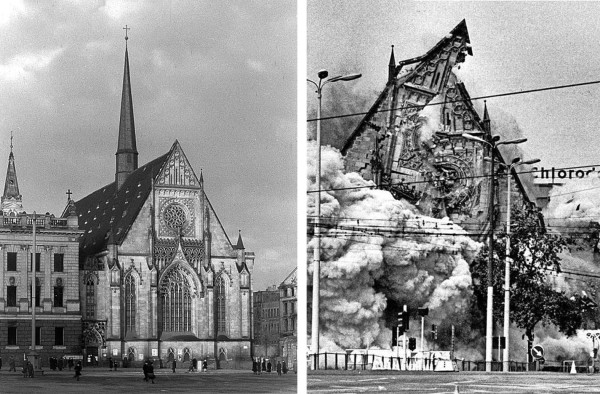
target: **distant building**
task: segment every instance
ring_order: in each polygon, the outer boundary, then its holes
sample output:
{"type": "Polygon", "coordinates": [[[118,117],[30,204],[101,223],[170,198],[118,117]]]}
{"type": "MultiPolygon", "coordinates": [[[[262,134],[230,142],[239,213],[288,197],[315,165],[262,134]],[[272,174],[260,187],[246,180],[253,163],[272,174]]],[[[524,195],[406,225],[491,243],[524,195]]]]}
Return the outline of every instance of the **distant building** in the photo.
{"type": "Polygon", "coordinates": [[[281,322],[280,345],[281,351],[280,355],[286,360],[289,369],[296,369],[297,361],[297,301],[297,266],[284,280],[279,287],[280,300],[281,322]]]}
{"type": "Polygon", "coordinates": [[[253,355],[263,357],[273,357],[279,355],[280,317],[280,294],[279,290],[276,286],[272,286],[263,291],[254,292],[254,350],[253,355]]]}
{"type": "Polygon", "coordinates": [[[0,260],[2,267],[0,274],[0,341],[1,355],[6,362],[11,355],[19,363],[30,350],[32,343],[32,282],[35,274],[35,350],[38,354],[44,366],[49,358],[81,353],[81,312],[79,296],[79,246],[78,239],[82,232],[78,227],[78,219],[73,202],[70,198],[62,219],[48,213],[35,215],[24,210],[18,185],[12,141],[4,190],[1,200],[0,227],[0,260]],[[35,271],[32,273],[32,262],[35,256],[35,271]],[[33,230],[35,220],[35,249],[33,230]]]}

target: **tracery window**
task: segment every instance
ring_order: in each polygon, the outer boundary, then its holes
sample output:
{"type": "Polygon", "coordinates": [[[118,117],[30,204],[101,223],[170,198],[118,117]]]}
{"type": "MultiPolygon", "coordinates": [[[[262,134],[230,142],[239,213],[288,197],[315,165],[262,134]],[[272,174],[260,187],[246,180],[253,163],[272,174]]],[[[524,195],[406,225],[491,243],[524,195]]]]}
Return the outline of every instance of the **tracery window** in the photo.
{"type": "Polygon", "coordinates": [[[85,312],[86,319],[90,320],[95,319],[96,302],[95,297],[95,287],[93,277],[89,276],[85,284],[86,288],[86,308],[85,312]]]}
{"type": "Polygon", "coordinates": [[[192,299],[190,288],[190,283],[184,270],[178,265],[171,270],[162,282],[161,288],[163,319],[163,330],[166,331],[176,332],[191,331],[192,326],[191,321],[192,299]]]}
{"type": "Polygon", "coordinates": [[[125,312],[126,328],[126,332],[135,332],[135,328],[136,302],[137,302],[136,295],[136,290],[135,279],[131,273],[125,277],[125,312]]]}
{"type": "Polygon", "coordinates": [[[127,353],[128,353],[127,357],[129,361],[134,361],[135,359],[135,354],[136,352],[134,347],[130,347],[127,353]]]}
{"type": "Polygon", "coordinates": [[[225,277],[221,275],[217,280],[216,289],[216,299],[217,301],[216,308],[217,328],[218,334],[226,334],[226,282],[225,277]]]}

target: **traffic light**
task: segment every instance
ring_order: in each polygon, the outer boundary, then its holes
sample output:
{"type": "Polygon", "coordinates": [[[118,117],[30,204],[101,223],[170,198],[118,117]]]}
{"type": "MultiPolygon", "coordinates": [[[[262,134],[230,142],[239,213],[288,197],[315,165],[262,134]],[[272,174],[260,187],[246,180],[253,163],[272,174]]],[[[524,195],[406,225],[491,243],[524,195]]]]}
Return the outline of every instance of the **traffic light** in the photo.
{"type": "Polygon", "coordinates": [[[432,330],[431,330],[433,338],[435,339],[433,340],[437,340],[437,336],[438,332],[437,327],[435,324],[432,324],[432,330]]]}
{"type": "Polygon", "coordinates": [[[408,344],[408,348],[412,351],[416,349],[416,338],[410,336],[408,344]]]}
{"type": "Polygon", "coordinates": [[[392,347],[394,346],[398,346],[397,340],[398,338],[398,332],[397,327],[392,327],[392,347]]]}
{"type": "Polygon", "coordinates": [[[404,322],[403,313],[405,312],[398,312],[398,325],[399,335],[402,335],[407,329],[408,328],[404,326],[404,322]]]}

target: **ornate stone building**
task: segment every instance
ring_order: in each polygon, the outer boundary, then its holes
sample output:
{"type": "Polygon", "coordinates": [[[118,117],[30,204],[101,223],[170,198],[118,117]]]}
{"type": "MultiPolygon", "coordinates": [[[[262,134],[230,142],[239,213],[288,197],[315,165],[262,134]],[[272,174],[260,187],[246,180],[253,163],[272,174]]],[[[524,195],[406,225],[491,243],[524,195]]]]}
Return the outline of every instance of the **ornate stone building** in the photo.
{"type": "Polygon", "coordinates": [[[281,355],[287,363],[289,369],[297,370],[297,337],[297,319],[298,315],[297,310],[297,266],[292,271],[279,286],[280,298],[281,328],[279,345],[281,349],[281,355]]]}
{"type": "Polygon", "coordinates": [[[42,214],[26,213],[19,190],[12,141],[3,196],[1,197],[0,228],[0,283],[0,355],[6,363],[12,355],[19,365],[32,348],[32,294],[35,293],[35,350],[45,366],[49,357],[80,354],[81,348],[81,312],[79,294],[79,249],[78,239],[81,233],[73,203],[70,199],[62,219],[48,213],[42,214]],[[31,271],[35,253],[35,270],[31,271]],[[35,280],[35,290],[31,286],[35,280]]]}
{"type": "MultiPolygon", "coordinates": [[[[366,179],[373,180],[380,188],[388,190],[397,198],[403,198],[416,205],[423,214],[434,217],[447,217],[464,226],[474,233],[486,234],[489,227],[488,213],[490,164],[483,159],[490,156],[490,149],[487,144],[464,138],[462,134],[467,133],[485,140],[491,138],[492,131],[486,105],[482,119],[478,114],[464,85],[452,70],[466,60],[466,56],[473,54],[466,24],[464,20],[424,55],[396,63],[393,49],[389,60],[387,84],[369,111],[346,142],[342,150],[348,172],[358,172],[366,179]]],[[[525,203],[536,203],[535,188],[514,173],[515,196],[525,203]]],[[[494,201],[498,215],[505,211],[506,179],[499,176],[494,201]]],[[[512,159],[507,151],[495,151],[496,160],[512,159]]],[[[495,221],[499,226],[503,220],[499,218],[495,221]]]]}
{"type": "Polygon", "coordinates": [[[149,357],[164,360],[216,359],[222,365],[230,360],[249,359],[251,350],[252,308],[251,278],[255,254],[246,251],[240,234],[236,244],[232,243],[223,228],[204,190],[203,175],[197,177],[178,141],[163,155],[138,168],[138,163],[128,53],[126,48],[115,179],[113,183],[102,187],[75,203],[83,233],[80,244],[80,291],[84,326],[83,341],[86,354],[98,355],[101,360],[109,357],[139,362],[149,357]]]}

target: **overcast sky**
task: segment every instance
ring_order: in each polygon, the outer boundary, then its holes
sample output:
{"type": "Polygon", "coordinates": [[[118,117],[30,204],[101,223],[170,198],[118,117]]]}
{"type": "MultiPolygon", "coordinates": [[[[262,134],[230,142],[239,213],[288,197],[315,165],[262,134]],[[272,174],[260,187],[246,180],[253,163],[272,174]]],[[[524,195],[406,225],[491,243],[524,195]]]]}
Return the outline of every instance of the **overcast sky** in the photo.
{"type": "MultiPolygon", "coordinates": [[[[307,74],[314,79],[319,69],[328,69],[331,76],[353,72],[363,73],[363,77],[357,81],[337,83],[326,86],[323,96],[323,116],[337,115],[338,106],[327,100],[342,95],[355,103],[354,107],[347,105],[345,109],[365,111],[374,103],[377,95],[385,86],[391,45],[395,45],[396,61],[424,54],[459,23],[462,19],[466,20],[473,52],[460,67],[459,74],[471,97],[575,83],[600,80],[600,64],[597,60],[600,52],[600,30],[598,26],[600,2],[532,2],[518,1],[496,2],[463,2],[359,1],[353,2],[308,0],[307,74]]],[[[551,167],[599,164],[600,128],[600,84],[583,87],[489,99],[487,103],[491,119],[503,111],[514,117],[528,140],[522,147],[526,159],[541,158],[540,166],[551,167]]],[[[307,85],[309,109],[316,103],[314,89],[307,85]]],[[[324,123],[322,132],[327,133],[327,127],[324,123]]],[[[479,109],[483,102],[475,102],[479,109]]]]}
{"type": "Polygon", "coordinates": [[[197,175],[203,170],[206,192],[233,244],[241,228],[246,250],[256,252],[254,283],[256,290],[280,283],[296,265],[296,8],[295,1],[60,1],[0,1],[0,2],[0,164],[3,185],[9,151],[10,131],[14,131],[14,150],[19,186],[26,211],[62,213],[69,188],[77,200],[114,180],[125,45],[123,26],[130,26],[128,43],[136,132],[140,166],[168,151],[177,138],[197,175]]]}

